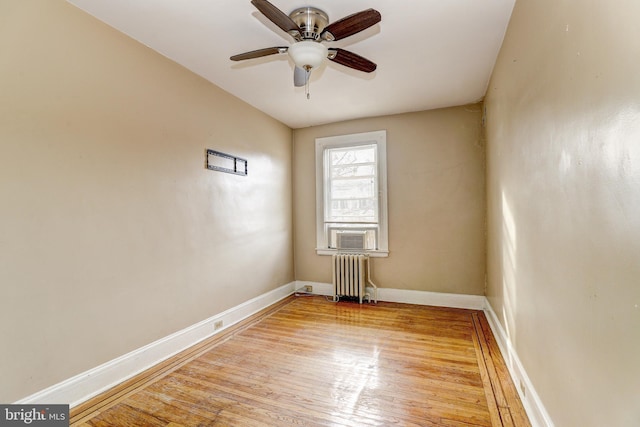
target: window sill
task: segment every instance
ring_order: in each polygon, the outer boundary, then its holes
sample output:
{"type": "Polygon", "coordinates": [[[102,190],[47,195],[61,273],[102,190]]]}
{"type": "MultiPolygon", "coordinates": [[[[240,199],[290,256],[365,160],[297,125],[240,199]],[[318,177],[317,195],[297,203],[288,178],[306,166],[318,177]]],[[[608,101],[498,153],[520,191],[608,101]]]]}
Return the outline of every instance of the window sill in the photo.
{"type": "MultiPolygon", "coordinates": [[[[352,251],[355,253],[364,253],[372,257],[389,257],[389,251],[375,250],[377,251],[366,251],[360,252],[352,251]]],[[[317,255],[333,255],[339,253],[338,249],[317,248],[316,251],[317,255]]],[[[350,251],[344,251],[343,253],[352,252],[350,251]]]]}

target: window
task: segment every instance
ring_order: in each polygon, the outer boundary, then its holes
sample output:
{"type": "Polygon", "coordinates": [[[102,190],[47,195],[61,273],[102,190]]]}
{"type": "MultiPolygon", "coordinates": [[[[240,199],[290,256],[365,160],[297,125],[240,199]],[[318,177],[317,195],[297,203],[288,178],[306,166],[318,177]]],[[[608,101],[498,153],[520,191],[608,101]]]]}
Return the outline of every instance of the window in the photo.
{"type": "Polygon", "coordinates": [[[386,173],[386,131],[372,132],[316,139],[316,187],[317,253],[325,255],[334,253],[338,250],[354,250],[365,251],[373,256],[388,256],[386,173]]]}

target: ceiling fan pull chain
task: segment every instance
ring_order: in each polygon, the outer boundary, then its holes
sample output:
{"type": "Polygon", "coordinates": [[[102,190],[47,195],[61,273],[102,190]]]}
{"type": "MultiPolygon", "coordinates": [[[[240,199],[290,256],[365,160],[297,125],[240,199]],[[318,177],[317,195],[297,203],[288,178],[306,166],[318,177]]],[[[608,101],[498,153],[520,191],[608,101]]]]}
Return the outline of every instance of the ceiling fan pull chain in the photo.
{"type": "Polygon", "coordinates": [[[307,100],[311,99],[310,98],[310,78],[311,68],[309,67],[307,68],[305,68],[305,89],[307,100]]]}

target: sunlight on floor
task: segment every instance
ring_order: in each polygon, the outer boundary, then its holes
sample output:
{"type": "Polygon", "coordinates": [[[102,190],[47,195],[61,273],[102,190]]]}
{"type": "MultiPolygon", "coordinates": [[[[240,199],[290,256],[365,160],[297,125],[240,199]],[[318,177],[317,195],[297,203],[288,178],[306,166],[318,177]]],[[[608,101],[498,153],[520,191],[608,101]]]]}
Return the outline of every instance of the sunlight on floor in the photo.
{"type": "Polygon", "coordinates": [[[379,369],[379,360],[380,350],[376,345],[370,354],[366,354],[353,348],[343,347],[335,349],[333,353],[333,358],[335,362],[351,368],[341,372],[334,376],[334,382],[331,388],[331,395],[336,404],[335,407],[340,409],[340,413],[336,413],[335,416],[354,415],[364,409],[371,415],[381,415],[378,408],[367,405],[369,392],[380,386],[379,369]]]}

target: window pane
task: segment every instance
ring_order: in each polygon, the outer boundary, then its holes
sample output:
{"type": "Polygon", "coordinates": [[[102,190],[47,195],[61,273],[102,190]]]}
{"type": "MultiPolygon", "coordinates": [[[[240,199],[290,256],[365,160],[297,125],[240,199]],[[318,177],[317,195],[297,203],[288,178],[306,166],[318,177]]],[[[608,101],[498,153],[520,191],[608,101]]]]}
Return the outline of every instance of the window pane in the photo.
{"type": "Polygon", "coordinates": [[[377,204],[375,200],[371,199],[353,199],[349,200],[332,200],[330,205],[328,219],[329,221],[352,222],[377,222],[377,204]]]}
{"type": "Polygon", "coordinates": [[[377,149],[376,144],[368,145],[336,148],[328,149],[329,159],[328,171],[330,176],[327,185],[328,192],[326,202],[326,220],[357,223],[368,222],[377,222],[378,218],[377,183],[377,167],[376,163],[377,149]]]}
{"type": "Polygon", "coordinates": [[[332,167],[331,178],[354,177],[358,177],[369,176],[374,177],[376,172],[376,168],[375,164],[362,164],[358,165],[336,166],[332,167]]]}
{"type": "Polygon", "coordinates": [[[352,179],[335,179],[331,181],[331,199],[343,199],[366,198],[371,198],[375,197],[375,182],[369,178],[359,179],[361,178],[356,178],[352,179]]]}
{"type": "Polygon", "coordinates": [[[330,165],[334,166],[339,165],[347,165],[357,163],[372,163],[376,161],[376,149],[375,145],[364,145],[366,146],[351,147],[346,149],[342,148],[334,149],[330,149],[330,165]]]}

